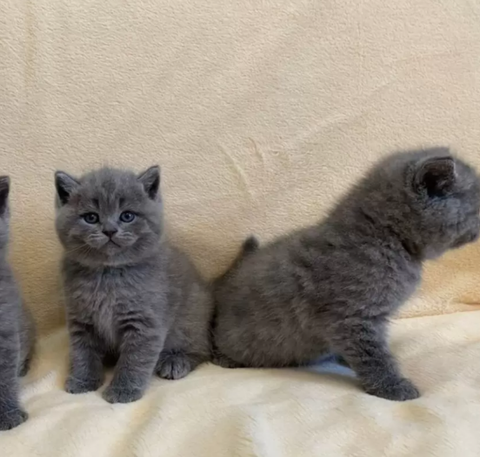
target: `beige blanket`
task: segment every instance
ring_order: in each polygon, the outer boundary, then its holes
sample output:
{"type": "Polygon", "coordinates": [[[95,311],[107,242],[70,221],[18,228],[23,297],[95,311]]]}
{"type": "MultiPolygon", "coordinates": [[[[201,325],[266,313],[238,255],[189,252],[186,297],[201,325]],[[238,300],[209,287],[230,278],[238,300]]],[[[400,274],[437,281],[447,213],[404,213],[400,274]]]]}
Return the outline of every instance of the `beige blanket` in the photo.
{"type": "Polygon", "coordinates": [[[4,0],[0,2],[0,172],[12,176],[12,261],[42,332],[41,351],[22,396],[32,419],[14,432],[0,435],[1,456],[119,456],[123,455],[200,456],[401,455],[479,455],[480,398],[477,331],[480,336],[480,315],[475,311],[480,300],[480,243],[451,254],[427,268],[423,288],[404,310],[394,332],[394,347],[425,396],[407,405],[397,405],[363,395],[349,379],[292,371],[226,371],[207,366],[177,384],[155,380],[146,399],[134,405],[109,407],[95,394],[72,398],[60,390],[65,376],[66,340],[62,330],[63,314],[58,265],[60,250],[53,228],[53,171],[60,168],[76,174],[103,163],[140,170],[158,162],[163,168],[163,187],[170,236],[187,250],[207,277],[220,272],[232,258],[242,238],[253,231],[265,240],[318,219],[370,164],[393,149],[439,144],[449,145],[480,168],[480,4],[472,0],[337,0],[247,0],[242,2],[189,0],[4,0]]]}
{"type": "Polygon", "coordinates": [[[341,456],[350,457],[395,456],[426,456],[477,457],[480,453],[479,425],[480,403],[480,335],[480,311],[443,316],[406,319],[394,325],[392,345],[407,374],[416,382],[423,394],[421,399],[406,403],[390,402],[363,394],[351,377],[328,373],[330,366],[322,366],[324,373],[295,370],[228,370],[206,365],[181,381],[153,380],[146,397],[135,404],[111,406],[97,392],[75,397],[62,391],[67,366],[67,340],[63,331],[43,340],[38,361],[23,392],[22,398],[31,414],[30,420],[19,428],[0,436],[1,455],[11,457],[104,457],[158,456],[179,457],[247,456],[280,457],[341,456]]]}

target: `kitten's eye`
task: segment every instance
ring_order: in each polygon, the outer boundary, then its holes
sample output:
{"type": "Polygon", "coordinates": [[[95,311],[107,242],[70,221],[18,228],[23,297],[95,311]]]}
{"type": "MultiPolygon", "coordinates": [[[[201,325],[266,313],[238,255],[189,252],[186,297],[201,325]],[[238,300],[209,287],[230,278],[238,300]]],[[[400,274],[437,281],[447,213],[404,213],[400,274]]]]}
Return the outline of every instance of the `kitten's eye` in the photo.
{"type": "Polygon", "coordinates": [[[89,224],[95,224],[99,222],[99,218],[98,214],[94,213],[88,213],[84,215],[83,214],[83,219],[89,224]]]}
{"type": "Polygon", "coordinates": [[[125,223],[131,223],[136,217],[137,216],[133,213],[129,211],[124,211],[120,216],[120,220],[125,223]]]}

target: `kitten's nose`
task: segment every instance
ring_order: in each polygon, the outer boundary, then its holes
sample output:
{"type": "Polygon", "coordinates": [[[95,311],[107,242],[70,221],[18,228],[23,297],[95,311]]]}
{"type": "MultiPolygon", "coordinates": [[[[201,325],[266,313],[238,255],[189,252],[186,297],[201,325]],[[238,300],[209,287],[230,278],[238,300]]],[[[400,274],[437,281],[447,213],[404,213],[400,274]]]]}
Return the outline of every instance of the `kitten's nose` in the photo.
{"type": "Polygon", "coordinates": [[[110,238],[111,238],[116,234],[118,230],[116,229],[109,229],[107,230],[103,230],[103,234],[104,234],[110,238]]]}

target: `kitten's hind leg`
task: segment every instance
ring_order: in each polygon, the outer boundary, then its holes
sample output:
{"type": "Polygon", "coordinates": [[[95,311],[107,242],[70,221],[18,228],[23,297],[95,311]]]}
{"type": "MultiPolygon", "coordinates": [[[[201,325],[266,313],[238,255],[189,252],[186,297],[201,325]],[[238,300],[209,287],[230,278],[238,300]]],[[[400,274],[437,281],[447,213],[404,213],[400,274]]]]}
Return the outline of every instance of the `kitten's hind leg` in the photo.
{"type": "Polygon", "coordinates": [[[344,357],[342,355],[336,354],[332,354],[333,361],[339,365],[343,366],[347,368],[351,368],[351,367],[344,357]]]}
{"type": "Polygon", "coordinates": [[[200,355],[192,353],[188,353],[182,350],[164,350],[160,355],[155,371],[159,377],[170,380],[177,380],[186,376],[198,366],[205,361],[205,358],[200,355]]]}
{"type": "Polygon", "coordinates": [[[241,364],[236,362],[225,355],[220,353],[215,353],[212,361],[214,364],[224,368],[232,369],[239,368],[243,368],[245,367],[241,364]]]}
{"type": "Polygon", "coordinates": [[[28,417],[27,413],[20,406],[18,397],[19,387],[18,371],[19,371],[18,363],[19,341],[12,328],[4,329],[0,333],[0,430],[9,430],[14,428],[26,421],[28,417]]]}

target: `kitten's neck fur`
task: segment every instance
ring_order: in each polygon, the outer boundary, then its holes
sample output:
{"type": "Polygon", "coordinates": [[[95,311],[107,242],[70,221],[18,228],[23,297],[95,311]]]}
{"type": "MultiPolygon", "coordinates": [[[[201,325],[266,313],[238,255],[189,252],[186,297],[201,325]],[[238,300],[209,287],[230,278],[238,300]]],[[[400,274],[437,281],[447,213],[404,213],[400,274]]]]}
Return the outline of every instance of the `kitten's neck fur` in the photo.
{"type": "Polygon", "coordinates": [[[335,232],[348,239],[351,233],[351,240],[358,243],[360,237],[362,241],[370,244],[381,245],[398,253],[402,253],[411,261],[417,263],[423,263],[426,259],[423,240],[417,234],[414,226],[409,222],[411,217],[411,208],[406,202],[406,197],[400,193],[394,196],[387,206],[384,197],[373,192],[369,192],[356,199],[352,193],[345,198],[345,204],[341,204],[336,207],[327,219],[319,223],[319,227],[330,227],[335,232]]]}

